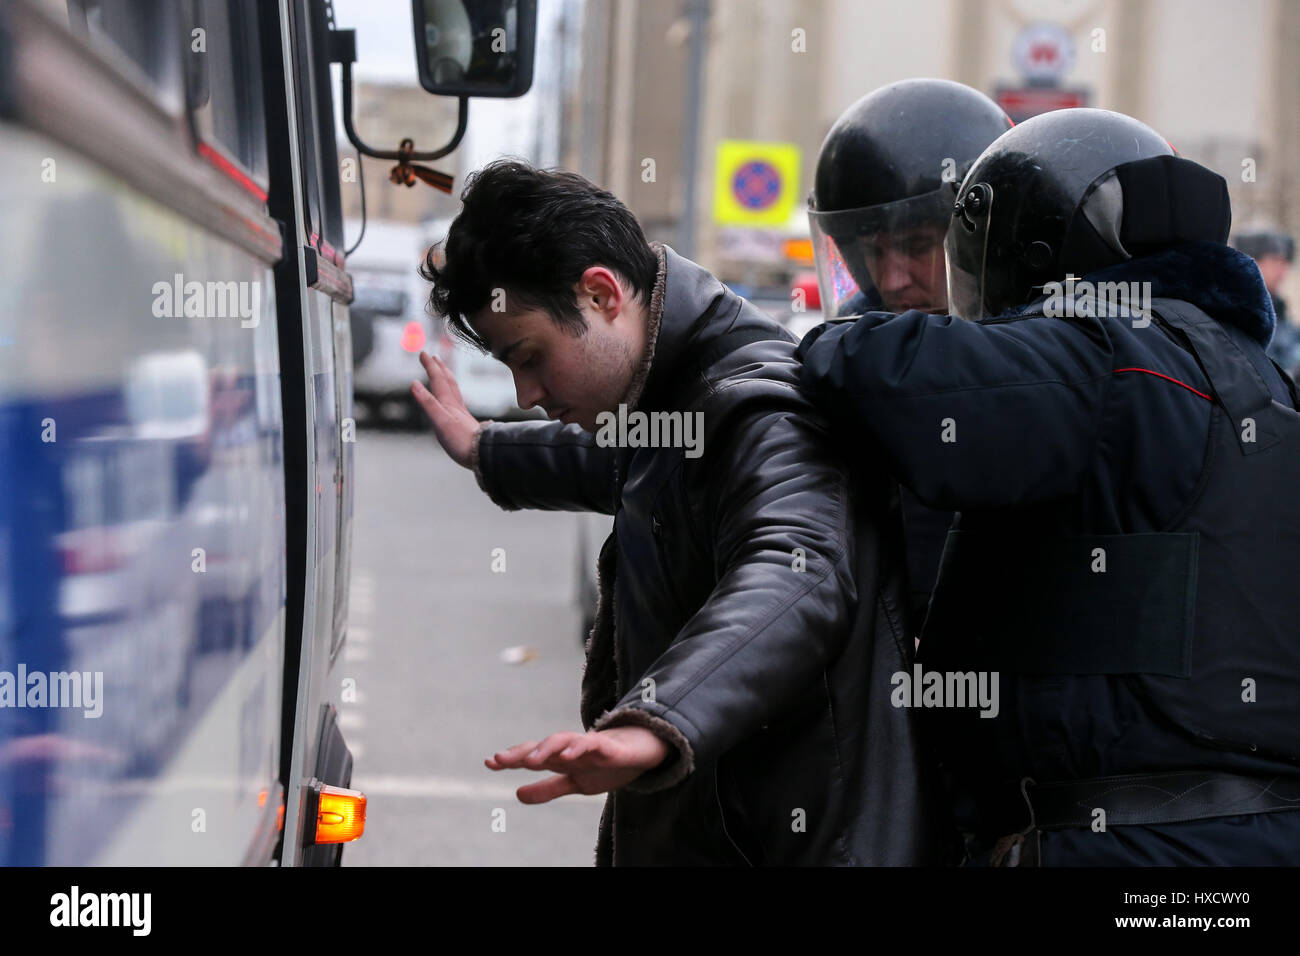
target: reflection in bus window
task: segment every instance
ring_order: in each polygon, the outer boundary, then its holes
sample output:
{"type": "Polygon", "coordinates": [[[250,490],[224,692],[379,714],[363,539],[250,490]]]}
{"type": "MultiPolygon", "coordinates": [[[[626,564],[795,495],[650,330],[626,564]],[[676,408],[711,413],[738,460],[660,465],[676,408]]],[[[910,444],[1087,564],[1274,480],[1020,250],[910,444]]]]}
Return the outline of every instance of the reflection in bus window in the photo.
{"type": "Polygon", "coordinates": [[[135,64],[150,81],[159,86],[164,85],[168,77],[167,58],[170,52],[168,43],[170,16],[166,0],[68,0],[67,8],[69,25],[98,44],[111,47],[135,64]]]}
{"type": "Polygon", "coordinates": [[[266,177],[266,143],[263,116],[261,67],[258,46],[257,14],[254,0],[189,0],[185,5],[184,33],[190,40],[185,56],[185,73],[198,134],[206,141],[218,144],[256,178],[264,182],[266,177]]]}

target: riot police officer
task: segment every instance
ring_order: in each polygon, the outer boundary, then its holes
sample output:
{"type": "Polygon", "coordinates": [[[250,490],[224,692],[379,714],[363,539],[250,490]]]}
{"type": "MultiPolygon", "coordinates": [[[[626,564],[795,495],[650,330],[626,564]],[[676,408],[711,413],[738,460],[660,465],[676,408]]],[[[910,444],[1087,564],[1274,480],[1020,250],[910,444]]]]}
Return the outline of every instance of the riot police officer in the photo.
{"type": "Polygon", "coordinates": [[[937,79],[910,79],[880,87],[850,106],[831,128],[819,153],[809,211],[823,312],[830,317],[857,315],[872,311],[901,312],[912,308],[939,313],[947,312],[943,240],[951,214],[955,187],[967,167],[991,142],[1013,125],[1005,113],[985,95],[960,83],[937,79]]]}
{"type": "MultiPolygon", "coordinates": [[[[961,175],[984,149],[1013,124],[994,102],[977,90],[949,80],[921,78],[892,83],[874,90],[850,106],[830,129],[819,154],[808,210],[823,312],[828,318],[914,310],[947,313],[943,242],[961,175]]],[[[913,632],[919,630],[952,514],[925,507],[905,488],[901,494],[913,632]]]]}
{"type": "Polygon", "coordinates": [[[1260,228],[1241,232],[1231,240],[1233,246],[1256,261],[1266,286],[1270,293],[1276,318],[1276,328],[1266,353],[1294,378],[1300,375],[1300,327],[1290,319],[1286,300],[1281,295],[1281,287],[1294,259],[1296,245],[1292,236],[1278,230],[1260,228]]]}
{"type": "Polygon", "coordinates": [[[1274,317],[1258,268],[1229,245],[1230,209],[1224,179],[1174,153],[1164,139],[1135,119],[1100,110],[1078,109],[1039,115],[1003,135],[981,155],[962,182],[946,240],[952,317],[909,312],[885,322],[847,322],[814,329],[800,346],[803,385],[851,434],[868,437],[906,485],[931,506],[961,511],[948,542],[919,648],[921,693],[899,694],[899,706],[921,706],[961,796],[972,862],[991,864],[1293,864],[1300,861],[1300,593],[1300,502],[1290,486],[1300,469],[1300,403],[1293,384],[1264,356],[1274,317]],[[975,676],[993,685],[994,706],[976,709],[963,691],[975,676]]]}

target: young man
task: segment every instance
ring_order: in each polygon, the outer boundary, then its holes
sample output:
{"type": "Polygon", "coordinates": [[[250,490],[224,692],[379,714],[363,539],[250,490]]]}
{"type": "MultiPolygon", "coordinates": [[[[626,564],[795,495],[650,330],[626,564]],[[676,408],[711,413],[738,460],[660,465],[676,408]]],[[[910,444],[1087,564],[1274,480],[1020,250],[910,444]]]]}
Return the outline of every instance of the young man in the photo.
{"type": "Polygon", "coordinates": [[[702,268],[646,240],[635,218],[616,198],[578,176],[502,160],[472,176],[445,244],[445,265],[426,262],[432,304],[458,332],[511,367],[521,407],[540,406],[556,421],[480,425],[468,414],[446,366],[422,354],[430,385],[411,386],[448,454],[474,471],[483,490],[502,508],[592,510],[615,515],[614,532],[600,553],[598,618],[588,642],[580,712],[586,733],[560,732],[496,753],[487,766],[554,772],[519,791],[521,801],[537,804],[570,793],[610,792],[596,850],[600,864],[834,864],[926,862],[928,831],[908,712],[889,707],[890,676],[910,667],[910,647],[901,629],[896,541],[866,495],[851,498],[851,471],[827,442],[824,423],[796,389],[795,345],[776,323],[733,294],[702,268]]]}

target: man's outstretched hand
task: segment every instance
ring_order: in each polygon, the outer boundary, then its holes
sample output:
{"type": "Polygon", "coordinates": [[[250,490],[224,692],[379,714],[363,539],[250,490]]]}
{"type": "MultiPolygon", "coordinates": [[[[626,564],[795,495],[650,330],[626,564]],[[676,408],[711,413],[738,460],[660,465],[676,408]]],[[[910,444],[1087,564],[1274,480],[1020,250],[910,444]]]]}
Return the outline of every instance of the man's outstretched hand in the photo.
{"type": "Polygon", "coordinates": [[[419,359],[429,378],[429,388],[416,381],[411,384],[411,393],[429,418],[439,442],[452,460],[463,467],[470,467],[470,456],[474,435],[481,426],[466,406],[452,372],[442,360],[421,351],[419,359]]]}
{"type": "Polygon", "coordinates": [[[628,726],[584,733],[564,732],[553,734],[541,741],[518,744],[487,759],[484,765],[493,770],[518,768],[554,772],[559,775],[518,788],[517,798],[524,804],[539,804],[569,794],[595,794],[618,789],[633,781],[644,772],[660,765],[669,754],[669,745],[645,728],[628,726]]]}

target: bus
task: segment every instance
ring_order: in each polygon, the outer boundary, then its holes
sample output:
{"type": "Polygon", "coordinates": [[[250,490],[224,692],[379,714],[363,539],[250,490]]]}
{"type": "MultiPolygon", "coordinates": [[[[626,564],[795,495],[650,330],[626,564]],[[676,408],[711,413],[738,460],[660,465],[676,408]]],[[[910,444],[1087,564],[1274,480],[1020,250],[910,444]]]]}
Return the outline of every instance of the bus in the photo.
{"type": "MultiPolygon", "coordinates": [[[[355,434],[349,306],[355,295],[345,256],[331,62],[343,63],[345,130],[360,151],[386,157],[357,140],[350,118],[354,31],[335,30],[330,0],[9,0],[0,7],[0,463],[0,863],[7,865],[340,865],[343,846],[365,831],[365,796],[350,788],[353,760],[337,717],[357,691],[339,665],[348,630],[355,434]]],[[[518,96],[530,85],[534,14],[532,0],[482,0],[449,4],[411,3],[420,81],[431,94],[460,96],[460,139],[472,95],[518,96]]]]}

